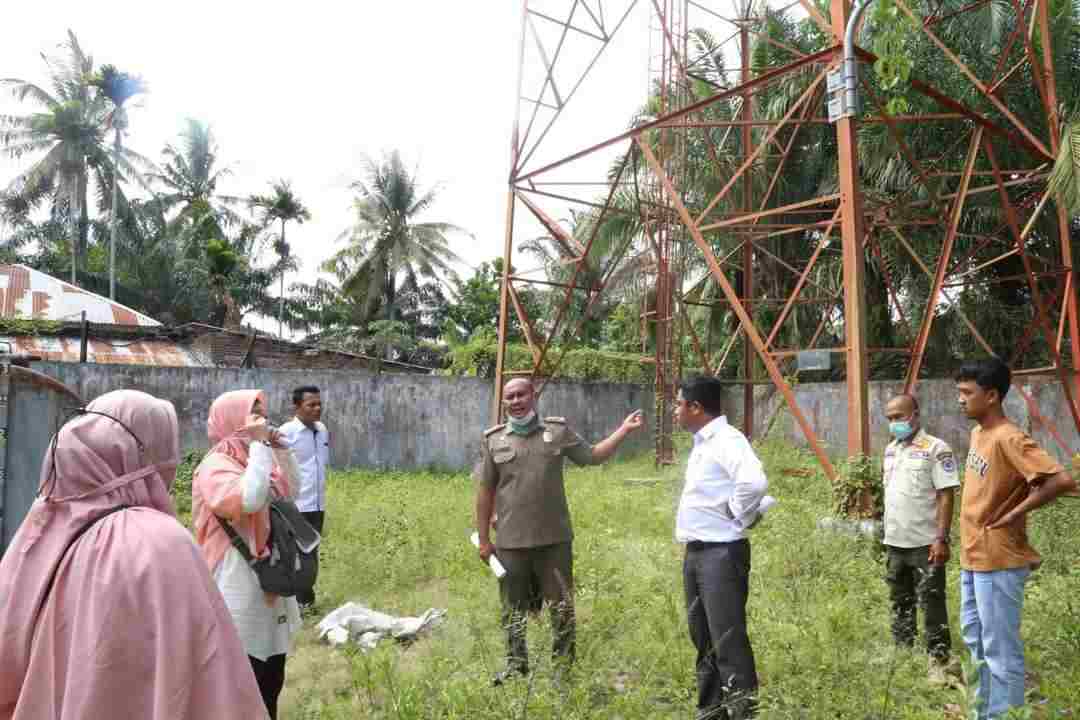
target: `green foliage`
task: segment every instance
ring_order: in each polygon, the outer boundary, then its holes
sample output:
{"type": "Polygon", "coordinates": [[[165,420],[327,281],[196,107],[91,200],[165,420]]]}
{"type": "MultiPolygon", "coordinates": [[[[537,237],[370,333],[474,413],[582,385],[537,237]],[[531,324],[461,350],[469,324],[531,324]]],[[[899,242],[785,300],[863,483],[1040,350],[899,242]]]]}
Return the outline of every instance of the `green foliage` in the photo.
{"type": "MultiPolygon", "coordinates": [[[[5,204],[14,199],[23,209],[22,217],[29,221],[29,211],[47,208],[52,219],[61,221],[67,231],[68,268],[74,277],[76,265],[85,260],[91,238],[90,193],[96,189],[98,210],[107,212],[113,179],[119,173],[142,183],[140,169],[149,163],[146,159],[128,149],[121,149],[117,158],[111,151],[105,133],[117,122],[115,101],[130,91],[139,91],[135,79],[106,66],[101,74],[95,71],[92,57],[85,52],[74,33],[68,30],[62,57],[42,56],[49,74],[47,85],[14,78],[0,79],[0,88],[10,89],[16,101],[36,105],[36,111],[23,115],[0,115],[0,145],[11,158],[27,158],[23,171],[7,182],[5,204]]],[[[47,238],[54,241],[44,251],[58,253],[61,239],[58,235],[47,238]]]]}
{"type": "Polygon", "coordinates": [[[640,326],[640,309],[633,303],[624,302],[617,305],[605,319],[603,327],[604,349],[617,352],[630,352],[636,349],[640,350],[642,342],[640,326]]]}
{"type": "Polygon", "coordinates": [[[378,360],[391,359],[391,351],[407,352],[415,347],[416,341],[412,334],[412,329],[408,324],[395,320],[377,320],[368,324],[369,335],[368,339],[373,347],[375,356],[378,360]]]}
{"type": "Polygon", "coordinates": [[[1080,116],[1063,128],[1060,147],[1048,184],[1049,191],[1059,195],[1066,208],[1074,216],[1080,212],[1080,116]]]}
{"type": "Polygon", "coordinates": [[[172,495],[178,518],[184,526],[190,526],[191,522],[192,502],[192,485],[194,472],[205,456],[205,451],[189,451],[184,456],[176,472],[176,478],[172,490],[172,495]]]}
{"type": "Polygon", "coordinates": [[[146,81],[140,76],[118,70],[116,66],[109,64],[105,64],[92,77],[89,84],[97,88],[107,97],[114,107],[113,125],[123,127],[124,123],[123,113],[118,111],[133,97],[148,92],[149,87],[146,81]]]}
{"type": "Polygon", "coordinates": [[[456,302],[447,310],[447,316],[455,325],[455,331],[464,337],[469,337],[480,327],[496,327],[498,322],[498,310],[500,302],[500,287],[502,258],[492,263],[482,262],[471,278],[458,282],[456,302]]]}
{"type": "Polygon", "coordinates": [[[907,43],[919,31],[893,0],[878,0],[873,9],[873,49],[878,58],[874,64],[874,69],[882,90],[891,95],[886,108],[888,113],[894,115],[903,114],[909,110],[910,106],[903,94],[908,88],[913,65],[913,58],[907,43]]]}
{"type": "MultiPolygon", "coordinates": [[[[633,383],[650,383],[653,378],[652,366],[641,363],[641,355],[609,352],[587,348],[574,348],[567,352],[558,369],[559,378],[590,381],[633,383]]],[[[488,377],[494,376],[498,343],[496,333],[488,328],[481,328],[464,343],[450,346],[451,364],[447,371],[449,374],[488,377]]],[[[530,370],[533,365],[533,357],[527,346],[509,342],[506,351],[506,367],[507,371],[520,370],[530,370]]],[[[541,374],[550,373],[556,360],[561,354],[561,348],[552,347],[545,358],[544,370],[541,374]]]]}
{"type": "Polygon", "coordinates": [[[363,329],[373,320],[383,318],[395,319],[400,313],[398,296],[407,291],[418,291],[424,281],[443,281],[457,278],[451,264],[461,260],[450,248],[449,236],[468,232],[448,222],[420,221],[437,197],[436,190],[423,191],[415,174],[406,169],[398,152],[393,151],[380,160],[367,159],[364,179],[351,185],[358,194],[352,203],[356,221],[339,238],[348,244],[323,265],[323,270],[341,277],[341,290],[349,296],[357,312],[355,323],[363,329]]]}
{"type": "Polygon", "coordinates": [[[252,195],[248,201],[251,207],[258,210],[264,223],[281,222],[283,230],[286,222],[295,222],[302,224],[311,219],[311,213],[303,204],[292,187],[291,182],[287,180],[282,179],[271,183],[272,195],[252,195]]]}
{"type": "Polygon", "coordinates": [[[884,511],[884,494],[881,479],[882,475],[880,459],[876,456],[857,455],[846,459],[836,465],[837,476],[832,485],[834,512],[841,518],[856,518],[863,517],[880,518],[884,511]],[[871,502],[869,512],[861,506],[865,497],[871,502]]]}
{"type": "MultiPolygon", "coordinates": [[[[453,324],[443,329],[456,339],[471,337],[480,327],[497,331],[499,316],[501,282],[503,263],[502,258],[496,258],[489,262],[481,262],[470,279],[455,281],[455,300],[446,308],[446,317],[453,324]]],[[[524,310],[530,320],[535,324],[542,319],[543,311],[541,301],[537,294],[531,290],[518,288],[517,293],[524,310]]],[[[524,336],[521,324],[514,309],[510,307],[508,311],[508,337],[513,342],[524,341],[524,336]]]]}
{"type": "Polygon", "coordinates": [[[236,270],[242,259],[230,246],[225,240],[213,238],[206,242],[206,255],[209,273],[212,280],[219,283],[223,282],[236,270]]]}
{"type": "Polygon", "coordinates": [[[0,332],[7,335],[28,336],[44,335],[49,336],[56,335],[63,326],[62,322],[37,318],[15,317],[0,317],[0,332]]]}
{"type": "Polygon", "coordinates": [[[569,379],[629,383],[651,383],[654,375],[653,366],[641,362],[641,354],[614,353],[588,348],[577,348],[569,351],[563,361],[560,372],[561,376],[569,379]]]}
{"type": "MultiPolygon", "coordinates": [[[[687,635],[682,583],[682,549],[672,538],[673,517],[683,475],[683,464],[657,470],[650,456],[594,468],[569,469],[566,489],[574,521],[578,660],[569,682],[557,686],[550,660],[551,634],[546,612],[529,618],[529,643],[534,672],[531,679],[492,689],[489,678],[505,661],[497,584],[468,543],[475,489],[468,474],[363,470],[331,473],[319,589],[320,614],[307,620],[289,664],[281,715],[309,720],[503,720],[510,718],[673,720],[694,715],[695,653],[687,635]],[[430,607],[448,609],[446,624],[409,646],[384,641],[374,652],[329,647],[318,639],[315,624],[320,617],[349,600],[394,614],[417,615],[430,607]]],[[[757,446],[778,503],[752,533],[753,561],[748,623],[761,679],[761,717],[773,720],[941,720],[945,707],[969,709],[971,688],[935,688],[927,684],[925,652],[895,647],[890,634],[889,597],[880,558],[872,542],[814,529],[819,519],[832,513],[829,483],[811,472],[815,465],[810,454],[782,443],[757,446]]],[[[1075,590],[1080,574],[1073,550],[1080,539],[1080,504],[1063,501],[1033,514],[1030,537],[1049,562],[1029,579],[1024,606],[1024,631],[1033,692],[1048,699],[1035,716],[1066,717],[1080,704],[1080,607],[1075,590]],[[1047,511],[1067,513],[1048,524],[1047,511]]],[[[962,659],[956,558],[950,562],[947,589],[955,655],[962,659]]],[[[678,458],[684,461],[689,438],[680,434],[678,458]]]]}
{"type": "MultiPolygon", "coordinates": [[[[464,341],[451,344],[450,351],[451,363],[446,373],[453,375],[463,375],[489,378],[494,377],[498,341],[496,332],[489,328],[480,328],[464,341]]],[[[508,344],[506,359],[508,367],[527,367],[531,359],[531,355],[526,347],[516,344],[508,344]]]]}

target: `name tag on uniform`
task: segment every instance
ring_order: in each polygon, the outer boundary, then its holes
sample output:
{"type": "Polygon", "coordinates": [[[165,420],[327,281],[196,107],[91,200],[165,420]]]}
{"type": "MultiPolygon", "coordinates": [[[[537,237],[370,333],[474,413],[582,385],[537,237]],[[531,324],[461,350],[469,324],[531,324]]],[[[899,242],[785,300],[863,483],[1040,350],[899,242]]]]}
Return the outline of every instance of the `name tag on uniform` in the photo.
{"type": "Polygon", "coordinates": [[[930,453],[927,451],[915,450],[911,450],[908,456],[910,459],[923,460],[930,458],[930,453]]]}

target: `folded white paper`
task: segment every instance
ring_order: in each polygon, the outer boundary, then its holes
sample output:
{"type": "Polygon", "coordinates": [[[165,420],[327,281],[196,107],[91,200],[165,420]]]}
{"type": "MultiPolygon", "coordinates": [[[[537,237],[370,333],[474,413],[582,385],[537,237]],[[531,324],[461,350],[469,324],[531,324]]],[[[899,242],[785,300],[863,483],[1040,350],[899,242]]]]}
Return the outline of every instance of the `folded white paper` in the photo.
{"type": "MultiPolygon", "coordinates": [[[[506,571],[504,567],[498,559],[496,555],[492,554],[488,560],[489,567],[498,579],[500,579],[506,575],[506,571]]],[[[477,531],[474,531],[471,536],[471,541],[475,548],[479,548],[479,536],[477,531]]]]}

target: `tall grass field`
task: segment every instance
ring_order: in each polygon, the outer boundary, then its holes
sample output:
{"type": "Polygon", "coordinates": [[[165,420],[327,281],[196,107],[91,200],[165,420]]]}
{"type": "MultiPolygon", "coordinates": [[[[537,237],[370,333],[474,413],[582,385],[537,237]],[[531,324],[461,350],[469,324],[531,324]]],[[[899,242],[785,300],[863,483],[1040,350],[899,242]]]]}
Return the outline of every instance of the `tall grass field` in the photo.
{"type": "MultiPolygon", "coordinates": [[[[504,650],[496,582],[468,542],[473,512],[473,484],[468,474],[355,471],[332,474],[318,595],[320,614],[308,618],[288,667],[281,715],[288,720],[376,718],[465,720],[545,718],[635,720],[694,717],[694,653],[686,627],[681,576],[681,547],[673,541],[674,514],[682,479],[682,466],[656,469],[647,455],[594,468],[568,469],[567,488],[574,522],[578,660],[569,679],[556,683],[549,659],[550,629],[545,614],[530,620],[531,677],[495,688],[490,677],[502,667],[504,650]],[[387,640],[371,653],[321,644],[314,628],[320,616],[351,599],[392,614],[417,615],[430,607],[448,609],[445,625],[407,647],[387,640]]],[[[771,493],[781,501],[754,530],[749,626],[761,680],[760,718],[930,719],[972,717],[973,688],[928,686],[925,654],[893,647],[889,630],[889,605],[880,548],[875,541],[816,529],[818,520],[831,514],[831,491],[809,454],[771,441],[758,447],[769,477],[771,493]]],[[[1016,717],[1079,717],[1080,705],[1080,501],[1065,499],[1031,517],[1031,536],[1047,561],[1028,583],[1023,620],[1031,701],[1016,717]]],[[[966,659],[959,633],[958,564],[954,557],[948,577],[954,655],[966,659]]]]}

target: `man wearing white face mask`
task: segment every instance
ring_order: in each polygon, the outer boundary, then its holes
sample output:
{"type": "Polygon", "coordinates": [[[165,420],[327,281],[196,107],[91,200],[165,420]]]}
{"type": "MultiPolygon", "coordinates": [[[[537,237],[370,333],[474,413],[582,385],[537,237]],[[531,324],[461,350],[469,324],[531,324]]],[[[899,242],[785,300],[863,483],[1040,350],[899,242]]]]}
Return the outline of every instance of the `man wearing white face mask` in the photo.
{"type": "Polygon", "coordinates": [[[494,553],[508,572],[499,582],[503,606],[503,624],[507,634],[507,667],[493,678],[496,685],[529,672],[526,636],[526,612],[534,607],[537,590],[550,607],[553,633],[553,651],[559,672],[564,672],[575,656],[575,624],[573,594],[573,535],[564,481],[564,458],[580,466],[601,464],[614,455],[621,442],[645,424],[641,411],[632,412],[609,437],[592,446],[571,430],[563,417],[538,418],[536,411],[537,395],[531,382],[523,377],[509,380],[501,391],[509,422],[485,430],[481,444],[482,459],[477,474],[476,517],[480,558],[485,564],[494,553]],[[498,513],[497,538],[490,537],[492,512],[498,513]]]}
{"type": "Polygon", "coordinates": [[[924,638],[930,658],[929,679],[936,684],[945,684],[951,643],[948,625],[945,566],[950,556],[949,545],[955,487],[959,486],[956,460],[949,445],[921,429],[918,402],[912,395],[902,394],[890,400],[884,409],[893,440],[885,449],[883,467],[885,498],[884,536],[887,558],[886,580],[889,586],[893,613],[892,631],[897,644],[913,646],[916,633],[916,605],[922,611],[924,638]]]}

